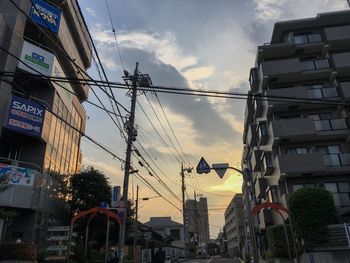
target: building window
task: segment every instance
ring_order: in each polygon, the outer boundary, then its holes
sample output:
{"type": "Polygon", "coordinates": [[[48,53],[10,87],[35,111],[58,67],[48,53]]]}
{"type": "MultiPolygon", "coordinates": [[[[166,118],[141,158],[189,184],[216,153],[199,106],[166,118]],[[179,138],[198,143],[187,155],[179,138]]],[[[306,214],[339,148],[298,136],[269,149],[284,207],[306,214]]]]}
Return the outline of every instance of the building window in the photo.
{"type": "Polygon", "coordinates": [[[336,206],[341,207],[350,206],[350,182],[346,181],[348,182],[336,182],[324,183],[324,185],[325,189],[332,193],[333,198],[336,206]]]}
{"type": "Polygon", "coordinates": [[[302,70],[308,71],[306,70],[312,70],[325,69],[330,68],[330,65],[328,59],[320,59],[313,57],[311,58],[304,58],[300,59],[302,66],[302,70]]]}
{"type": "Polygon", "coordinates": [[[338,97],[338,92],[336,87],[326,87],[322,84],[315,84],[311,85],[304,85],[305,88],[309,98],[331,98],[338,97]]]}
{"type": "Polygon", "coordinates": [[[340,116],[340,114],[336,112],[332,113],[326,113],[312,114],[308,116],[312,118],[313,118],[315,125],[316,130],[322,131],[333,130],[337,130],[348,129],[348,126],[346,120],[340,116]]]}
{"type": "Polygon", "coordinates": [[[298,34],[294,36],[295,45],[296,44],[301,44],[316,43],[321,42],[323,41],[321,33],[306,33],[302,34],[298,34]]]}
{"type": "Polygon", "coordinates": [[[325,166],[341,166],[341,162],[340,155],[341,152],[340,147],[339,145],[329,145],[327,146],[321,146],[317,147],[318,152],[322,155],[324,160],[325,166]]]}
{"type": "Polygon", "coordinates": [[[307,154],[308,152],[306,147],[297,147],[295,148],[290,148],[286,149],[286,154],[307,154]]]}
{"type": "Polygon", "coordinates": [[[181,239],[180,236],[180,230],[178,229],[170,229],[170,235],[171,239],[175,240],[179,240],[181,239]]]}
{"type": "Polygon", "coordinates": [[[293,191],[296,191],[302,188],[307,187],[316,187],[316,184],[312,184],[311,183],[307,184],[296,184],[292,185],[293,191]]]}

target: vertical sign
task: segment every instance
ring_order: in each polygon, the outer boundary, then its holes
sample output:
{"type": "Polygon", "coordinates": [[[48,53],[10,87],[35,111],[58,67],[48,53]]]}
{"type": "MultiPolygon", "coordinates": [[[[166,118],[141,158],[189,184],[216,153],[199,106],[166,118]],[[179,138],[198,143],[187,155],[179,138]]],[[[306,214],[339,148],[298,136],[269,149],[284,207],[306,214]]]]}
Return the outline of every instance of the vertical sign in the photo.
{"type": "Polygon", "coordinates": [[[11,129],[24,134],[36,137],[41,137],[41,134],[44,120],[44,116],[45,112],[44,108],[35,102],[31,101],[15,96],[13,96],[12,99],[8,115],[7,123],[6,124],[6,128],[11,129]]]}
{"type": "Polygon", "coordinates": [[[114,186],[113,189],[112,194],[111,207],[117,207],[118,205],[118,203],[120,199],[120,193],[121,187],[119,186],[114,186]]]}
{"type": "Polygon", "coordinates": [[[58,33],[60,24],[61,14],[60,10],[52,5],[44,1],[40,0],[33,0],[33,5],[31,6],[30,15],[31,19],[36,23],[46,28],[50,29],[53,33],[58,33]]]}

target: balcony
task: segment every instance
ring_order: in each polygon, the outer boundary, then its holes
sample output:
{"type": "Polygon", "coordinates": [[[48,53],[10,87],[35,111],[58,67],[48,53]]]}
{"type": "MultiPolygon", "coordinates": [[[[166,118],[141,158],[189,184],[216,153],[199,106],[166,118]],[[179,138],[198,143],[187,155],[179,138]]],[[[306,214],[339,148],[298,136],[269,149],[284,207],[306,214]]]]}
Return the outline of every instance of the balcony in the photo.
{"type": "Polygon", "coordinates": [[[285,59],[270,61],[266,61],[261,63],[263,75],[269,77],[271,83],[277,83],[290,82],[295,81],[295,79],[302,81],[314,79],[328,79],[332,72],[328,60],[324,59],[317,59],[306,61],[302,61],[298,58],[288,58],[290,59],[285,59]]]}
{"type": "Polygon", "coordinates": [[[254,110],[255,108],[254,114],[254,118],[258,118],[262,116],[264,108],[263,106],[263,102],[260,96],[261,96],[260,94],[255,97],[254,98],[254,110]]]}
{"type": "Polygon", "coordinates": [[[272,121],[270,124],[275,138],[284,139],[288,139],[292,141],[299,141],[308,140],[317,133],[316,132],[314,121],[312,118],[298,118],[294,119],[283,119],[272,121]]]}
{"type": "Polygon", "coordinates": [[[341,26],[331,27],[325,28],[324,32],[328,42],[330,45],[330,50],[344,49],[348,49],[348,48],[350,44],[350,25],[345,25],[347,26],[341,26]]]}
{"type": "Polygon", "coordinates": [[[251,147],[253,147],[257,145],[257,125],[255,124],[250,124],[248,127],[246,139],[246,144],[251,147]]]}
{"type": "Polygon", "coordinates": [[[346,81],[348,82],[341,82],[340,85],[340,89],[343,97],[345,101],[350,101],[350,81],[346,81]]]}
{"type": "Polygon", "coordinates": [[[267,179],[265,178],[259,177],[261,178],[258,178],[255,184],[255,192],[257,196],[257,198],[265,198],[267,186],[267,179]]]}
{"type": "Polygon", "coordinates": [[[261,145],[265,145],[267,142],[269,137],[268,135],[268,131],[267,122],[265,121],[262,122],[261,121],[257,127],[257,142],[259,146],[261,145]]]}
{"type": "Polygon", "coordinates": [[[289,176],[299,176],[304,174],[317,175],[329,175],[333,173],[348,173],[350,168],[350,153],[343,153],[327,154],[323,155],[318,153],[309,153],[305,154],[298,154],[280,155],[276,158],[279,164],[281,174],[285,174],[289,176]]]}
{"type": "Polygon", "coordinates": [[[262,167],[261,171],[263,175],[263,176],[267,176],[271,175],[274,169],[274,162],[272,157],[272,153],[270,152],[264,152],[263,154],[262,163],[262,167]]]}
{"type": "Polygon", "coordinates": [[[275,120],[270,123],[273,135],[275,139],[286,140],[290,142],[297,141],[299,142],[319,140],[319,136],[325,139],[340,139],[347,138],[350,134],[347,123],[345,119],[337,119],[315,120],[310,117],[306,118],[284,119],[275,120]]]}
{"type": "Polygon", "coordinates": [[[250,75],[249,80],[251,88],[251,92],[257,92],[259,84],[258,71],[259,70],[255,67],[250,70],[250,75]]]}
{"type": "Polygon", "coordinates": [[[332,56],[334,64],[334,66],[337,72],[337,76],[348,76],[348,73],[350,69],[350,52],[346,52],[344,53],[333,53],[332,56]]]}
{"type": "Polygon", "coordinates": [[[254,150],[252,153],[251,157],[251,161],[252,171],[257,172],[261,170],[261,163],[262,151],[260,150],[254,150]]]}

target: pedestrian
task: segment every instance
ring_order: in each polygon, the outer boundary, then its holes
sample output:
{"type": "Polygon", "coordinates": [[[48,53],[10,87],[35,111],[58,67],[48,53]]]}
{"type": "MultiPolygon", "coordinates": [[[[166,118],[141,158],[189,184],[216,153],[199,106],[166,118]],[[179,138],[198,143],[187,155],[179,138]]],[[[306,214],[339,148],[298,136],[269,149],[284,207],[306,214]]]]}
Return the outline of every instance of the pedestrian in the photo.
{"type": "Polygon", "coordinates": [[[161,246],[156,253],[154,259],[154,263],[164,263],[165,261],[165,257],[166,259],[165,253],[162,249],[161,246]]]}

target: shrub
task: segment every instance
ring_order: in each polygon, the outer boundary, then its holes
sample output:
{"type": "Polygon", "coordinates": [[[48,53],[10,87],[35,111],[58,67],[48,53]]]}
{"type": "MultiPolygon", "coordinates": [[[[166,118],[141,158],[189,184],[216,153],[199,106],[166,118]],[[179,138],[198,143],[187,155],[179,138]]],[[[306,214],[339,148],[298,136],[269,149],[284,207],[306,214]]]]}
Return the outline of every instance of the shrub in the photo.
{"type": "MultiPolygon", "coordinates": [[[[286,242],[285,234],[283,225],[277,225],[273,226],[267,227],[267,238],[269,249],[269,255],[267,255],[271,258],[288,258],[288,250],[286,242]]],[[[287,224],[287,231],[289,240],[289,244],[291,251],[292,255],[294,255],[293,242],[291,230],[289,226],[287,224]]]]}
{"type": "Polygon", "coordinates": [[[337,213],[331,193],[322,188],[311,187],[308,187],[297,190],[296,192],[292,193],[289,199],[289,208],[297,236],[303,239],[306,243],[321,244],[327,242],[327,225],[338,223],[337,213]]]}
{"type": "Polygon", "coordinates": [[[6,243],[4,244],[0,244],[0,260],[29,260],[34,261],[32,260],[37,260],[37,249],[35,244],[26,244],[20,243],[22,244],[10,243],[6,243]]]}

